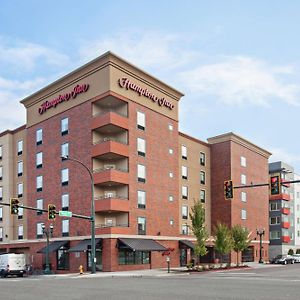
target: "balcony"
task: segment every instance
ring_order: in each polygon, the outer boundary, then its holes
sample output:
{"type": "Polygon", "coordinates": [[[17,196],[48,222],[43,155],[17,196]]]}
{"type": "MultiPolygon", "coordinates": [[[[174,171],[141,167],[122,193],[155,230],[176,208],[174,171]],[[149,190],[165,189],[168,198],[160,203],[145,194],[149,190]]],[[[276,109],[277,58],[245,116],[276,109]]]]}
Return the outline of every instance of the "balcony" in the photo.
{"type": "Polygon", "coordinates": [[[283,208],[282,209],[282,214],[286,215],[290,215],[290,208],[285,207],[283,208]]]}
{"type": "Polygon", "coordinates": [[[290,201],[290,196],[289,194],[281,193],[282,194],[274,195],[270,195],[269,201],[270,200],[281,200],[290,201]]]}
{"type": "Polygon", "coordinates": [[[288,222],[282,222],[282,228],[289,229],[290,227],[290,223],[288,222]]]}
{"type": "MultiPolygon", "coordinates": [[[[130,232],[129,227],[129,213],[127,212],[119,212],[121,211],[115,212],[111,212],[95,213],[96,234],[127,234],[130,232]]],[[[129,201],[124,200],[120,200],[128,203],[129,201]]],[[[101,200],[96,200],[96,202],[99,201],[103,201],[101,200]]]]}
{"type": "Polygon", "coordinates": [[[112,111],[107,111],[109,112],[102,112],[97,114],[93,116],[91,124],[91,129],[94,130],[101,128],[103,128],[109,130],[109,129],[117,127],[118,128],[122,128],[128,130],[128,118],[124,116],[112,111]]]}
{"type": "Polygon", "coordinates": [[[96,233],[97,235],[104,234],[130,234],[130,229],[128,225],[124,224],[117,224],[114,226],[107,226],[104,224],[98,224],[96,227],[96,233]]]}
{"type": "Polygon", "coordinates": [[[106,185],[111,186],[123,184],[128,185],[129,183],[129,174],[127,170],[121,169],[113,169],[100,168],[93,170],[94,176],[94,184],[97,185],[106,185]]]}
{"type": "Polygon", "coordinates": [[[289,180],[281,179],[281,183],[283,187],[284,186],[288,188],[290,187],[290,183],[287,183],[285,182],[289,180]]]}
{"type": "Polygon", "coordinates": [[[129,212],[129,203],[128,198],[118,197],[120,196],[108,197],[101,196],[96,198],[95,199],[95,212],[118,212],[129,212]]]}
{"type": "Polygon", "coordinates": [[[290,241],[290,236],[282,236],[282,242],[285,243],[289,243],[290,241]]]}
{"type": "Polygon", "coordinates": [[[92,148],[92,157],[95,158],[99,158],[105,160],[111,160],[118,159],[124,157],[128,157],[129,155],[129,149],[128,145],[117,139],[107,137],[101,139],[94,143],[94,144],[92,148]]]}

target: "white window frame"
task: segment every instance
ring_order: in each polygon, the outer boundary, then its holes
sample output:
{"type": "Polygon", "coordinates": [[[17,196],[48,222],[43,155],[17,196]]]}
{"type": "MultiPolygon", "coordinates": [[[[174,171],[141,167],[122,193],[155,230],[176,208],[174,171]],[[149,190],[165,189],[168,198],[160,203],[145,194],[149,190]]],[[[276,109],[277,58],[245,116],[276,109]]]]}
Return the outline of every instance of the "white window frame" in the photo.
{"type": "Polygon", "coordinates": [[[139,138],[138,136],[137,141],[137,149],[138,155],[143,156],[145,156],[146,152],[146,140],[142,138],[139,138]]]}
{"type": "MultiPolygon", "coordinates": [[[[43,209],[44,205],[44,199],[40,198],[41,199],[37,199],[36,202],[36,207],[39,209],[43,209]]],[[[37,211],[37,214],[40,215],[44,212],[41,211],[37,211]]]]}
{"type": "Polygon", "coordinates": [[[184,199],[188,199],[188,186],[182,186],[182,198],[184,199]]]}
{"type": "Polygon", "coordinates": [[[69,143],[67,142],[62,144],[61,145],[61,157],[69,156],[69,143]]]}
{"type": "Polygon", "coordinates": [[[246,157],[242,156],[240,158],[240,163],[242,167],[247,167],[247,162],[246,157]]]}
{"type": "Polygon", "coordinates": [[[206,162],[206,154],[204,152],[200,152],[200,164],[201,166],[205,166],[206,162]]]}
{"type": "Polygon", "coordinates": [[[61,170],[61,184],[64,185],[68,185],[69,181],[69,169],[67,168],[65,168],[61,170]]]}
{"type": "Polygon", "coordinates": [[[138,208],[140,208],[145,209],[146,207],[146,192],[142,190],[138,190],[137,192],[138,204],[138,208]]]}
{"type": "Polygon", "coordinates": [[[22,197],[24,192],[24,187],[22,182],[20,183],[18,183],[17,186],[17,195],[18,197],[22,197]]]}
{"type": "Polygon", "coordinates": [[[23,140],[19,140],[17,143],[17,155],[21,155],[23,152],[23,140]]]}
{"type": "Polygon", "coordinates": [[[241,191],[241,201],[243,202],[247,202],[247,193],[245,191],[241,191]]]}
{"type": "Polygon", "coordinates": [[[205,203],[206,201],[206,190],[202,189],[200,191],[200,201],[201,203],[205,203]]]}
{"type": "Polygon", "coordinates": [[[62,210],[69,209],[69,193],[64,193],[63,195],[62,193],[61,200],[62,210]]]}
{"type": "Polygon", "coordinates": [[[41,168],[43,164],[43,152],[39,152],[37,153],[36,154],[36,166],[37,168],[41,168]]]}
{"type": "Polygon", "coordinates": [[[241,174],[241,183],[242,185],[246,185],[247,183],[247,176],[245,174],[241,174]]]}
{"type": "Polygon", "coordinates": [[[188,155],[187,151],[187,147],[185,145],[181,145],[181,155],[182,159],[187,159],[187,155],[188,155]]]}
{"type": "Polygon", "coordinates": [[[188,218],[188,210],[189,212],[188,207],[187,205],[183,205],[181,211],[181,215],[182,219],[183,219],[187,220],[188,218]]]}
{"type": "Polygon", "coordinates": [[[145,182],[146,180],[146,169],[145,165],[139,164],[137,166],[137,177],[139,182],[145,182]]]}
{"type": "Polygon", "coordinates": [[[24,229],[23,225],[18,225],[18,239],[23,239],[24,237],[24,229]]]}
{"type": "Polygon", "coordinates": [[[68,134],[69,128],[69,118],[67,117],[62,119],[61,120],[61,134],[63,135],[68,134]]]}
{"type": "Polygon", "coordinates": [[[43,189],[43,177],[42,175],[38,175],[36,178],[36,189],[42,191],[43,189]]]}
{"type": "Polygon", "coordinates": [[[42,239],[43,234],[43,230],[42,227],[43,223],[41,222],[40,222],[36,224],[36,233],[38,237],[39,235],[42,239]]]}
{"type": "Polygon", "coordinates": [[[181,171],[182,175],[181,173],[182,176],[182,179],[188,179],[188,167],[186,166],[182,166],[181,171]]]}
{"type": "Polygon", "coordinates": [[[68,235],[69,235],[70,226],[69,221],[69,219],[63,219],[62,222],[62,234],[63,236],[68,235]]]}
{"type": "Polygon", "coordinates": [[[145,130],[146,126],[146,118],[145,113],[141,112],[142,111],[137,111],[137,125],[138,129],[143,130],[145,130]]]}
{"type": "Polygon", "coordinates": [[[17,166],[17,174],[18,176],[22,176],[23,174],[23,161],[21,160],[22,161],[18,161],[17,166]]]}
{"type": "Polygon", "coordinates": [[[36,130],[36,144],[38,145],[43,143],[43,130],[44,129],[40,128],[36,130]]]}
{"type": "Polygon", "coordinates": [[[247,218],[247,211],[245,209],[241,209],[241,218],[242,220],[246,220],[247,218]]]}
{"type": "Polygon", "coordinates": [[[4,179],[3,178],[3,168],[4,167],[0,166],[0,180],[4,179]]]}

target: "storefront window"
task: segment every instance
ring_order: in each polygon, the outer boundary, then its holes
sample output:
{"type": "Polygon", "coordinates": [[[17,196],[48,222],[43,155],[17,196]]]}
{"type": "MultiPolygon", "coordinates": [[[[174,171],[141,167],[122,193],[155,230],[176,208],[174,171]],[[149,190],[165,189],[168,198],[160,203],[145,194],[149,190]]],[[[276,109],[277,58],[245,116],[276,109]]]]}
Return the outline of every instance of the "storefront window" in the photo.
{"type": "Polygon", "coordinates": [[[120,249],[119,252],[119,265],[130,265],[145,264],[149,264],[150,262],[150,252],[135,251],[125,250],[120,249]]]}
{"type": "Polygon", "coordinates": [[[67,251],[68,249],[64,246],[63,246],[57,250],[57,269],[60,270],[68,270],[69,268],[69,252],[67,251]]]}

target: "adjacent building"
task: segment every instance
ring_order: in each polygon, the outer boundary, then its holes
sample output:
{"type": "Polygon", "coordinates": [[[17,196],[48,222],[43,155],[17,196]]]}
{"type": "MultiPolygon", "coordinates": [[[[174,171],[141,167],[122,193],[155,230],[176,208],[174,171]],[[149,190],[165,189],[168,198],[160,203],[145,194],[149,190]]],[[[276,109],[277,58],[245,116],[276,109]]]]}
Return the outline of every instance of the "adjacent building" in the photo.
{"type": "MultiPolygon", "coordinates": [[[[224,180],[232,179],[236,185],[268,181],[268,158],[270,153],[233,133],[229,133],[201,141],[178,131],[178,104],[183,94],[113,54],[108,52],[21,101],[27,112],[26,126],[0,134],[0,194],[4,203],[8,203],[10,197],[18,197],[20,202],[41,210],[19,210],[19,216],[10,216],[8,207],[4,206],[0,223],[2,233],[1,252],[26,252],[30,264],[36,269],[42,269],[45,262],[45,237],[42,230],[53,225],[53,235],[50,239],[50,253],[51,269],[57,272],[76,271],[81,264],[87,270],[90,266],[91,229],[89,220],[56,216],[55,221],[49,221],[45,212],[50,204],[56,205],[56,211],[70,211],[75,214],[90,216],[91,204],[94,200],[96,231],[96,260],[97,270],[110,271],[166,267],[166,255],[171,258],[171,266],[185,265],[192,257],[195,238],[190,229],[190,210],[196,200],[203,203],[206,210],[206,223],[210,236],[207,242],[208,252],[205,261],[213,261],[216,257],[213,245],[213,228],[219,221],[230,225],[241,224],[251,231],[251,247],[244,253],[243,260],[258,260],[259,243],[256,234],[256,228],[268,228],[268,188],[238,190],[232,201],[225,201],[223,187],[224,180]],[[92,172],[92,181],[87,170],[84,165],[92,172]]],[[[268,260],[268,229],[264,238],[264,259],[268,260]]],[[[235,259],[233,255],[228,257],[228,261],[235,259]]]]}

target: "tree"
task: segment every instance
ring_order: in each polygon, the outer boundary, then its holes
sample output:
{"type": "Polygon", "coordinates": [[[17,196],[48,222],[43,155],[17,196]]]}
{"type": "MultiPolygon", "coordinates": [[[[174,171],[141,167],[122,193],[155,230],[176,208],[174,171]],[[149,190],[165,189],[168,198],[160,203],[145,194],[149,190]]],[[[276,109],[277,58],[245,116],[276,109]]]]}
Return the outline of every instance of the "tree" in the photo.
{"type": "Polygon", "coordinates": [[[190,226],[197,240],[194,250],[195,256],[196,254],[197,262],[196,261],[197,265],[199,261],[199,256],[203,256],[207,253],[207,249],[205,245],[206,241],[208,237],[208,232],[205,223],[205,209],[202,203],[198,201],[193,203],[195,204],[194,205],[191,209],[190,217],[192,225],[190,226]]]}
{"type": "Polygon", "coordinates": [[[222,265],[223,259],[223,255],[230,253],[233,247],[233,241],[232,236],[230,230],[226,224],[218,223],[214,230],[216,238],[215,243],[215,248],[217,251],[221,256],[220,262],[222,265]]]}
{"type": "Polygon", "coordinates": [[[248,237],[249,236],[249,232],[247,228],[243,228],[240,224],[236,224],[238,225],[233,226],[231,230],[232,237],[233,241],[233,249],[237,254],[237,266],[238,264],[238,254],[243,251],[249,247],[250,241],[248,237]]]}

